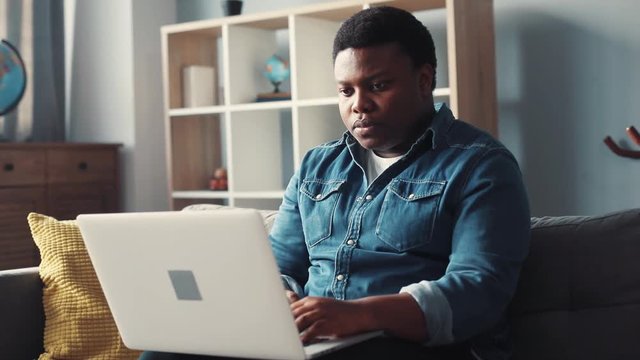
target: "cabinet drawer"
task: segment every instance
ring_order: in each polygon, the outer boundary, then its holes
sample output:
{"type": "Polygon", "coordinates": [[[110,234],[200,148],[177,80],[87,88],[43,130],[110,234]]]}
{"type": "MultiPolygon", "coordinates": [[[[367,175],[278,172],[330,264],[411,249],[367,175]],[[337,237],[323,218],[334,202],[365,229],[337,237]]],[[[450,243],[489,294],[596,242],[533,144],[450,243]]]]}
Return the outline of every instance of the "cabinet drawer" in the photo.
{"type": "Polygon", "coordinates": [[[31,212],[39,212],[43,213],[46,211],[44,202],[45,194],[44,186],[38,187],[25,187],[0,189],[0,270],[18,268],[32,266],[36,266],[39,262],[39,254],[31,236],[27,220],[27,215],[31,212]]]}
{"type": "Polygon", "coordinates": [[[116,173],[116,151],[109,149],[88,149],[79,151],[78,149],[53,149],[48,151],[48,183],[111,183],[115,181],[116,173]]]}
{"type": "Polygon", "coordinates": [[[12,186],[39,185],[45,183],[45,155],[44,151],[35,149],[36,150],[6,150],[0,151],[0,186],[12,186]]]}

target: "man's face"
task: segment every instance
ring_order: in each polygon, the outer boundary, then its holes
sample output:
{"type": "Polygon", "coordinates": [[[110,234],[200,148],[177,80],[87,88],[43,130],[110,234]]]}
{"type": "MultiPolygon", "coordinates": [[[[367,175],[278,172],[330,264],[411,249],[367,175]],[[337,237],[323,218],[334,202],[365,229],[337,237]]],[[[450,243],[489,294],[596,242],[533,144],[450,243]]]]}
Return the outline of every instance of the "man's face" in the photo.
{"type": "Polygon", "coordinates": [[[338,53],[333,67],[339,95],[339,107],[342,119],[348,130],[364,148],[374,150],[378,156],[391,157],[404,154],[423,131],[427,121],[426,117],[433,111],[431,84],[433,80],[433,68],[427,64],[417,68],[413,64],[411,58],[403,52],[398,44],[392,43],[359,49],[349,48],[338,53]]]}

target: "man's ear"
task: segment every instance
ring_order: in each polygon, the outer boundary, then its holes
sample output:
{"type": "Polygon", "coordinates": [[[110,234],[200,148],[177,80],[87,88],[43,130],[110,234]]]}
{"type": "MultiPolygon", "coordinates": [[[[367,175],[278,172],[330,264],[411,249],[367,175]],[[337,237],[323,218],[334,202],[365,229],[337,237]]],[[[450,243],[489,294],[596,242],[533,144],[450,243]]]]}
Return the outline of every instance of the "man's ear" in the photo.
{"type": "Polygon", "coordinates": [[[425,62],[418,70],[418,75],[419,87],[420,91],[423,96],[432,96],[432,86],[434,78],[434,71],[433,67],[429,64],[425,62]]]}

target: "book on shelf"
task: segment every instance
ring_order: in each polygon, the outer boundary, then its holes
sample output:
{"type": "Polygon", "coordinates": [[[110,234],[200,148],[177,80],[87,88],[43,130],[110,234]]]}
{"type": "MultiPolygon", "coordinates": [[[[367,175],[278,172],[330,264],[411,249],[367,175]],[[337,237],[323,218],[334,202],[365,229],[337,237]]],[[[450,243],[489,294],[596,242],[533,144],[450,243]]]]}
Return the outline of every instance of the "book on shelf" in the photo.
{"type": "Polygon", "coordinates": [[[184,66],[182,71],[183,81],[183,107],[187,108],[194,107],[214,106],[216,103],[215,68],[210,66],[194,65],[184,66]]]}

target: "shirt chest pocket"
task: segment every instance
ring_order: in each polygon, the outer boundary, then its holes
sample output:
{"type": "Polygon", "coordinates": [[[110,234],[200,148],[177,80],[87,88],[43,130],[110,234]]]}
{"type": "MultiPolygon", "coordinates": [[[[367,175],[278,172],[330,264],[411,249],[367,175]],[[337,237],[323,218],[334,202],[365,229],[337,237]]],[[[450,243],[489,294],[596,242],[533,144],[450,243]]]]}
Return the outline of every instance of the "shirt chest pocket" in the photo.
{"type": "Polygon", "coordinates": [[[379,239],[397,251],[402,252],[428,244],[431,240],[441,198],[447,181],[415,180],[408,180],[394,179],[388,186],[376,227],[376,234],[379,239]]]}
{"type": "Polygon", "coordinates": [[[302,218],[303,228],[306,243],[309,247],[313,247],[330,236],[332,232],[333,220],[340,195],[340,190],[345,181],[343,180],[324,180],[315,179],[311,180],[304,180],[299,188],[300,194],[300,210],[302,218]]]}

